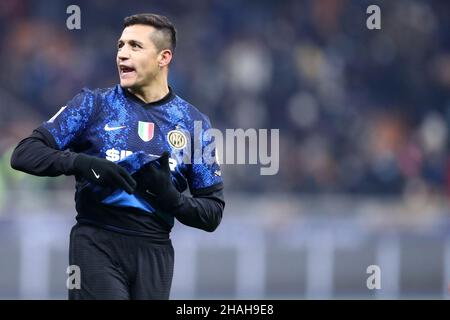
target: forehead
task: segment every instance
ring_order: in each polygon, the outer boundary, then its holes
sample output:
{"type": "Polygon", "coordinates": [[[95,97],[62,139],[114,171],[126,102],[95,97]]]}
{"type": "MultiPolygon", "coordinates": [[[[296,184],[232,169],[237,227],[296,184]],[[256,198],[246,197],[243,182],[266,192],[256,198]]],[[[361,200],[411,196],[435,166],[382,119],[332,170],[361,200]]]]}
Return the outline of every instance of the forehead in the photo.
{"type": "Polygon", "coordinates": [[[129,26],[124,29],[119,40],[126,41],[134,40],[139,41],[143,43],[147,42],[151,42],[151,35],[155,30],[152,26],[144,25],[131,25],[133,26],[129,26]]]}

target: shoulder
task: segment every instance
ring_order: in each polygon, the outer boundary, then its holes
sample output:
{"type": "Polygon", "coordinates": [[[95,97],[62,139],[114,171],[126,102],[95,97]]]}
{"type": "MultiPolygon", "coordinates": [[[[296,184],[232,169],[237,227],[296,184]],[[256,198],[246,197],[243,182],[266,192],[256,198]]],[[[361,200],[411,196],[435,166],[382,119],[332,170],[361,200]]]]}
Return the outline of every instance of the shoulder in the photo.
{"type": "Polygon", "coordinates": [[[80,97],[95,98],[106,98],[112,95],[123,95],[122,90],[119,85],[114,86],[106,88],[92,88],[84,87],[79,91],[75,97],[82,96],[80,97]]]}
{"type": "Polygon", "coordinates": [[[120,86],[115,86],[107,88],[90,88],[86,87],[82,88],[78,94],[72,99],[72,103],[79,105],[90,106],[93,111],[102,109],[106,105],[108,101],[113,101],[123,96],[120,86]]]}
{"type": "Polygon", "coordinates": [[[204,113],[202,112],[196,107],[179,96],[177,94],[175,98],[172,102],[179,107],[184,114],[186,116],[192,120],[201,121],[207,121],[209,124],[210,120],[209,117],[204,113]]]}
{"type": "Polygon", "coordinates": [[[107,99],[111,97],[118,96],[123,96],[122,88],[118,85],[113,86],[105,88],[97,88],[93,89],[87,88],[86,87],[82,89],[82,92],[85,92],[85,94],[90,95],[98,99],[107,99]]]}

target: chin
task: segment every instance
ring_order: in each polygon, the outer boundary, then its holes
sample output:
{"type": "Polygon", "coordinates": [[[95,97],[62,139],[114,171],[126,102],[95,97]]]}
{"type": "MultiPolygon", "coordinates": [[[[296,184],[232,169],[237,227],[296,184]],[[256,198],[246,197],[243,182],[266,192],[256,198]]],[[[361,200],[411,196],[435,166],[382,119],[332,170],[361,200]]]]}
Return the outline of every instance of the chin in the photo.
{"type": "Polygon", "coordinates": [[[125,88],[131,88],[136,84],[134,83],[136,82],[132,81],[121,79],[120,81],[120,85],[125,88]]]}

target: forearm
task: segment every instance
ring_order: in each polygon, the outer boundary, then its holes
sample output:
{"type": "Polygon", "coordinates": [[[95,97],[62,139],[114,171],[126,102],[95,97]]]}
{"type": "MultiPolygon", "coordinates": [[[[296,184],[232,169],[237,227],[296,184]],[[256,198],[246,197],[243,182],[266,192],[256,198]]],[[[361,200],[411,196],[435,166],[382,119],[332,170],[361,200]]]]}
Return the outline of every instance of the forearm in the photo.
{"type": "Polygon", "coordinates": [[[69,175],[73,173],[73,162],[77,154],[69,151],[62,151],[58,150],[49,136],[49,133],[45,133],[44,129],[34,130],[32,134],[20,142],[13,152],[11,159],[11,165],[14,169],[38,176],[56,176],[64,174],[69,175]]]}
{"type": "Polygon", "coordinates": [[[179,200],[169,209],[176,219],[185,225],[211,232],[217,228],[221,221],[225,204],[222,190],[220,190],[204,195],[198,195],[193,197],[180,194],[179,200]]]}

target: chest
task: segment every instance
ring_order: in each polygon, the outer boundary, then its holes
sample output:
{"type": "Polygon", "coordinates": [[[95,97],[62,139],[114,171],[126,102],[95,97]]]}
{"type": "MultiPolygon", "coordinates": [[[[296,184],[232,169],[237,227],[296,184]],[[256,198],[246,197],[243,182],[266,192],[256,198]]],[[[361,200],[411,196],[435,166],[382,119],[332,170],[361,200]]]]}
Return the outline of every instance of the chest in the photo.
{"type": "Polygon", "coordinates": [[[116,110],[106,109],[98,116],[90,130],[90,142],[94,152],[100,156],[114,162],[119,161],[131,154],[138,151],[143,151],[149,154],[159,155],[166,151],[171,152],[187,143],[188,135],[184,125],[182,119],[175,119],[162,110],[136,110],[128,108],[120,110],[116,110]]]}

